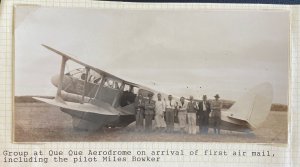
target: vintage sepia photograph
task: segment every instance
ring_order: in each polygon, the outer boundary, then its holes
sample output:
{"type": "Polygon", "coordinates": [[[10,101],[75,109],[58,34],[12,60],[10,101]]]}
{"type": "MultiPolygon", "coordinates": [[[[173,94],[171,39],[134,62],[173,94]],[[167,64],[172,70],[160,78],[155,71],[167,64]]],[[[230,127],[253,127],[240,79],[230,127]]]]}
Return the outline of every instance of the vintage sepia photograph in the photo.
{"type": "Polygon", "coordinates": [[[184,9],[100,9],[66,8],[52,8],[17,5],[14,10],[14,89],[13,142],[166,142],[214,142],[237,143],[273,143],[286,144],[288,140],[289,68],[290,31],[289,12],[284,10],[214,10],[184,9]]]}

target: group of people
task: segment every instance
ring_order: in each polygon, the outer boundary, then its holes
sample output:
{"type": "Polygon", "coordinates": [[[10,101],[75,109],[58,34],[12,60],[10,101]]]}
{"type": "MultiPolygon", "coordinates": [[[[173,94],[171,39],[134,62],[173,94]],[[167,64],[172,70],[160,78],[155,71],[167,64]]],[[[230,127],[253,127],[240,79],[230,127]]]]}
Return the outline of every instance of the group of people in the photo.
{"type": "Polygon", "coordinates": [[[153,101],[153,93],[148,93],[148,98],[145,100],[142,94],[138,95],[135,101],[136,130],[137,131],[144,131],[149,132],[153,131],[152,127],[152,121],[154,117],[155,123],[156,131],[170,133],[174,132],[174,125],[175,119],[178,120],[179,126],[179,131],[182,133],[196,134],[197,130],[197,120],[199,127],[199,132],[203,134],[207,134],[209,129],[210,117],[212,122],[215,134],[220,134],[221,112],[222,107],[222,103],[218,94],[214,96],[215,98],[213,101],[209,102],[206,95],[203,95],[203,100],[199,102],[195,101],[192,95],[187,101],[184,97],[181,97],[179,102],[175,101],[171,95],[169,95],[167,100],[163,99],[160,93],[157,94],[157,99],[153,101]],[[144,117],[145,119],[145,126],[144,123],[144,117]]]}

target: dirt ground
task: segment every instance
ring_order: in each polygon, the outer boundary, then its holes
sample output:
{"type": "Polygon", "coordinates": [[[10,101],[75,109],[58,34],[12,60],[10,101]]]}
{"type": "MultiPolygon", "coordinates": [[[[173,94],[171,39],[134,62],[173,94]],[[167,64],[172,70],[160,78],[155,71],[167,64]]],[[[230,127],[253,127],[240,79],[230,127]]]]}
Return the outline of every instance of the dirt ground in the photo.
{"type": "Polygon", "coordinates": [[[59,108],[43,103],[16,103],[14,117],[14,142],[55,142],[84,141],[90,141],[94,142],[103,141],[118,141],[116,142],[125,141],[144,141],[167,142],[229,142],[252,143],[287,143],[288,129],[287,116],[287,112],[276,112],[272,111],[261,127],[257,129],[251,134],[226,131],[222,131],[220,136],[213,134],[211,128],[208,135],[192,135],[176,133],[168,134],[170,133],[157,133],[159,132],[148,133],[134,132],[135,123],[130,124],[127,128],[107,128],[102,131],[90,132],[73,130],[71,116],[60,111],[59,108]]]}

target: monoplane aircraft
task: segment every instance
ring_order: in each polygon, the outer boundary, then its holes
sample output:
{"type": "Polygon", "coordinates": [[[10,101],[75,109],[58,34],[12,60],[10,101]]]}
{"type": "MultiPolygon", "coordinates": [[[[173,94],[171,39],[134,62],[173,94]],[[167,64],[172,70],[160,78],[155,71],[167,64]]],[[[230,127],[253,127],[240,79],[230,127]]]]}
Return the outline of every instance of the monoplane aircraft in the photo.
{"type": "MultiPolygon", "coordinates": [[[[135,121],[135,115],[134,100],[139,93],[146,98],[148,93],[158,94],[157,91],[140,84],[134,83],[82,62],[68,55],[48,46],[42,45],[46,48],[54,52],[62,57],[60,74],[52,77],[51,81],[53,85],[57,87],[57,92],[54,99],[35,97],[33,98],[58,107],[64,112],[72,116],[74,129],[93,131],[105,127],[124,127],[135,121]],[[67,61],[72,61],[85,67],[65,73],[65,69],[67,61]]],[[[226,111],[222,111],[221,118],[221,129],[233,131],[248,132],[260,126],[265,120],[269,114],[272,102],[273,90],[270,83],[263,83],[256,86],[238,100],[226,111]]],[[[167,99],[167,94],[161,92],[163,99],[167,99]]],[[[175,95],[175,100],[180,101],[175,95]]]]}

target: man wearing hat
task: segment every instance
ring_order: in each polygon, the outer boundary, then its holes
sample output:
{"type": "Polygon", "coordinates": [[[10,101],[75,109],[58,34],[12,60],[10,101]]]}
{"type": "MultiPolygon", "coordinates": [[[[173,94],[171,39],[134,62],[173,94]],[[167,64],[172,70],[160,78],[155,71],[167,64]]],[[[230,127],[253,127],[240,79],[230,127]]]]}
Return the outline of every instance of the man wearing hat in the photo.
{"type": "Polygon", "coordinates": [[[220,134],[220,130],[221,116],[222,102],[218,99],[221,97],[217,94],[213,97],[215,97],[215,101],[214,99],[211,104],[212,114],[211,114],[213,122],[214,132],[216,134],[220,134]]]}
{"type": "Polygon", "coordinates": [[[144,105],[145,103],[145,130],[148,132],[152,131],[152,122],[154,114],[155,105],[155,101],[153,99],[152,101],[153,95],[153,93],[148,93],[148,98],[145,102],[144,105]]]}
{"type": "Polygon", "coordinates": [[[200,102],[199,107],[198,114],[197,112],[199,127],[199,132],[203,134],[207,134],[208,133],[209,119],[209,115],[211,111],[211,106],[207,99],[207,96],[205,95],[203,95],[203,100],[200,102]]]}

